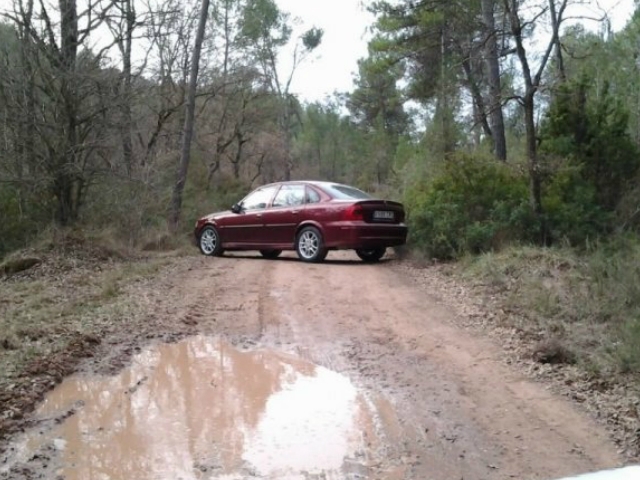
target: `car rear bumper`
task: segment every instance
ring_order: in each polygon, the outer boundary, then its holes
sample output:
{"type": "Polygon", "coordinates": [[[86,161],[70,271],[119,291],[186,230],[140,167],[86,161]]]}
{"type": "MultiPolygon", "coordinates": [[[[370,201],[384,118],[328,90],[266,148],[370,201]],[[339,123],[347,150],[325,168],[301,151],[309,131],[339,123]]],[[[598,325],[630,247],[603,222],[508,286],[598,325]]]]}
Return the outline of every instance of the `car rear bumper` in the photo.
{"type": "Polygon", "coordinates": [[[354,249],[361,248],[389,247],[405,245],[408,231],[406,224],[389,225],[391,224],[377,224],[339,222],[331,226],[325,234],[325,243],[328,248],[354,249]]]}

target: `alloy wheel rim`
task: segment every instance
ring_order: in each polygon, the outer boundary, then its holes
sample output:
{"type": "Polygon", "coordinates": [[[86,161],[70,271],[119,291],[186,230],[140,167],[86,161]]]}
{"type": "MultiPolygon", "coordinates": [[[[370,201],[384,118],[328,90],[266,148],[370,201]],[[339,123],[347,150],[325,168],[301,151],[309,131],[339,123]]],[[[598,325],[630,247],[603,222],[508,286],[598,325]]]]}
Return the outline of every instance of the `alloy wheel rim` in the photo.
{"type": "Polygon", "coordinates": [[[202,233],[200,241],[201,247],[204,252],[208,255],[212,254],[215,250],[217,243],[217,237],[215,233],[212,229],[207,229],[202,233]]]}
{"type": "Polygon", "coordinates": [[[319,249],[319,239],[317,235],[310,231],[307,231],[301,236],[299,249],[302,256],[307,259],[312,258],[316,255],[319,249]]]}

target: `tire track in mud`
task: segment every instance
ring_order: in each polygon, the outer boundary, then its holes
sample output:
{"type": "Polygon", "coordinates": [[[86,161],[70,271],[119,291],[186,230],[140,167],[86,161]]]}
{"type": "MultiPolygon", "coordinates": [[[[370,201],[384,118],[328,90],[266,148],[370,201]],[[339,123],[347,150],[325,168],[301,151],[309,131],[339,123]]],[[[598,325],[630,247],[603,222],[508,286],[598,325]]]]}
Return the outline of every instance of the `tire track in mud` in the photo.
{"type": "MultiPolygon", "coordinates": [[[[287,262],[277,262],[274,268],[276,281],[272,295],[275,305],[274,312],[281,321],[287,323],[287,334],[283,336],[282,329],[275,335],[265,335],[263,341],[267,344],[274,341],[291,346],[296,354],[317,364],[345,374],[364,390],[372,410],[376,412],[376,435],[379,441],[377,468],[378,474],[375,478],[387,478],[391,470],[396,469],[397,478],[425,478],[426,470],[420,466],[425,462],[417,452],[425,447],[425,436],[415,429],[403,418],[398,418],[394,404],[385,394],[389,389],[391,381],[379,364],[395,353],[390,328],[371,323],[372,314],[360,311],[359,302],[349,298],[342,293],[344,285],[335,285],[326,278],[345,267],[361,272],[373,267],[360,264],[346,265],[341,264],[309,265],[287,262]]],[[[443,478],[451,478],[451,472],[440,467],[443,478]]]]}
{"type": "MultiPolygon", "coordinates": [[[[615,465],[619,462],[613,446],[602,430],[567,403],[500,364],[497,347],[484,339],[476,339],[454,326],[450,312],[436,304],[426,293],[417,289],[384,263],[373,266],[351,261],[349,254],[331,254],[326,264],[312,265],[287,261],[274,262],[273,286],[281,290],[275,296],[276,307],[272,312],[287,326],[288,334],[278,333],[300,356],[346,375],[372,398],[382,398],[393,406],[393,418],[386,423],[400,425],[403,449],[392,446],[393,455],[404,457],[409,468],[404,478],[492,478],[548,479],[615,465]]],[[[270,339],[267,334],[263,340],[268,344],[270,339]]]]}

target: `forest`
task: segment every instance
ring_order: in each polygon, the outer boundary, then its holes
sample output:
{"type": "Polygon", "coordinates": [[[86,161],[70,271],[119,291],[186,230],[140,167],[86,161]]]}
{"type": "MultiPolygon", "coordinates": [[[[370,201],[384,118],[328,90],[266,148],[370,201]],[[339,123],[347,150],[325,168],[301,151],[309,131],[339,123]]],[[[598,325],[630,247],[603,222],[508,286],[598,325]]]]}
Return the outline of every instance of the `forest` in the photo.
{"type": "Polygon", "coordinates": [[[73,228],[105,231],[131,246],[142,245],[152,232],[186,233],[199,214],[227,206],[257,184],[286,179],[319,179],[344,182],[406,202],[413,246],[431,258],[454,259],[518,244],[583,248],[612,238],[635,236],[640,220],[638,178],[640,138],[640,83],[638,73],[640,18],[636,14],[622,31],[613,32],[605,11],[582,18],[573,12],[575,0],[374,1],[366,5],[376,18],[366,58],[359,60],[353,92],[339,92],[323,103],[302,103],[290,89],[299,64],[309,61],[322,42],[323,30],[316,28],[294,35],[294,20],[272,0],[204,0],[201,4],[168,0],[158,3],[129,0],[89,1],[61,0],[53,6],[36,0],[15,0],[0,25],[0,257],[54,228],[73,228]],[[282,55],[291,55],[289,71],[282,70],[282,55]]]}

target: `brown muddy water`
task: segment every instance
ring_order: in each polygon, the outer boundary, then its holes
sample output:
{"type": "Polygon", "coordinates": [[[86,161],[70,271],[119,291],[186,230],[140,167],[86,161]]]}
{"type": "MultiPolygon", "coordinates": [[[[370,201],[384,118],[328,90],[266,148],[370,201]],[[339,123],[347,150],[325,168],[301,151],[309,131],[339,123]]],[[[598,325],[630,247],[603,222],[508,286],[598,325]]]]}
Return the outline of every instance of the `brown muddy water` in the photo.
{"type": "Polygon", "coordinates": [[[195,337],[175,344],[167,344],[148,349],[135,357],[130,367],[113,377],[71,377],[50,393],[37,411],[37,417],[50,427],[37,429],[26,435],[14,453],[14,461],[0,468],[10,468],[11,463],[27,461],[39,452],[53,452],[54,475],[69,480],[112,479],[167,480],[265,478],[301,479],[316,478],[348,478],[366,476],[367,465],[376,461],[376,449],[380,448],[377,401],[371,401],[344,376],[291,355],[268,350],[242,351],[218,338],[195,337]]]}

